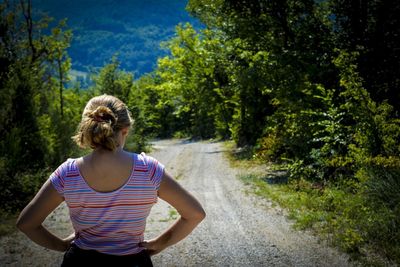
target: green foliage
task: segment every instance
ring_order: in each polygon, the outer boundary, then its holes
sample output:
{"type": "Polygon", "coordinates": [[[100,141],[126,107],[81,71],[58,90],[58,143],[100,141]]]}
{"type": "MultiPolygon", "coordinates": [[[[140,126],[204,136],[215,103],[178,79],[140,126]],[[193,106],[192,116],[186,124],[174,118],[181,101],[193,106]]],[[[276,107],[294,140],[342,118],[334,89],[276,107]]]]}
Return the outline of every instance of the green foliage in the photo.
{"type": "Polygon", "coordinates": [[[171,57],[165,57],[159,60],[156,74],[158,79],[157,84],[157,90],[164,96],[159,103],[174,107],[172,112],[178,121],[179,119],[184,127],[183,129],[177,129],[197,137],[212,137],[215,133],[214,117],[216,106],[216,97],[215,86],[212,77],[214,67],[213,60],[208,57],[208,52],[203,46],[207,44],[200,37],[190,24],[177,27],[177,36],[170,41],[167,45],[171,51],[171,57]]]}

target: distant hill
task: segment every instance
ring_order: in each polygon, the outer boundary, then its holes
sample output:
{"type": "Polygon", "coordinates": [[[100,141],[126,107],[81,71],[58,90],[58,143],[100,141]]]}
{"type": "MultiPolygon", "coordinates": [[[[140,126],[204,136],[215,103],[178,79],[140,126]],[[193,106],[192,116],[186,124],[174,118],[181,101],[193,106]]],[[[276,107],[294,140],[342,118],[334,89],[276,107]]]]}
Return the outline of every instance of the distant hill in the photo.
{"type": "Polygon", "coordinates": [[[110,60],[113,55],[117,53],[122,69],[135,72],[135,76],[152,71],[155,66],[157,57],[167,54],[159,46],[160,42],[168,39],[174,34],[175,26],[180,23],[190,22],[196,27],[200,27],[200,23],[189,15],[185,9],[187,0],[66,0],[33,0],[33,7],[57,20],[68,18],[67,24],[73,31],[73,39],[69,53],[72,59],[72,68],[79,71],[85,72],[92,67],[100,67],[110,60]]]}

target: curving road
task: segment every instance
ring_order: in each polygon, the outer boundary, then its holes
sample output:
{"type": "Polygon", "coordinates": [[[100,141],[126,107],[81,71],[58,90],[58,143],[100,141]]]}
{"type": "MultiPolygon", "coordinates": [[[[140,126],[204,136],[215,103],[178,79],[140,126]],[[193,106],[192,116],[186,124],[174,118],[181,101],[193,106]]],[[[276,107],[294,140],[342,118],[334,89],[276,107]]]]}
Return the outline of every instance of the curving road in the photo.
{"type": "MultiPolygon", "coordinates": [[[[166,166],[167,170],[186,188],[198,198],[206,210],[207,217],[189,237],[176,245],[153,257],[154,266],[342,266],[351,266],[347,256],[328,246],[309,233],[292,230],[292,225],[278,209],[272,207],[271,203],[246,192],[246,187],[236,178],[239,174],[247,171],[232,168],[224,157],[222,143],[204,142],[191,142],[179,140],[163,140],[154,142],[155,151],[151,154],[166,166]]],[[[59,266],[62,259],[62,254],[44,249],[30,242],[21,233],[15,233],[0,240],[0,266],[59,266]]],[[[160,200],[153,208],[149,218],[146,233],[146,238],[152,238],[169,226],[177,216],[176,212],[166,203],[160,200]]],[[[46,224],[53,231],[61,235],[67,235],[71,229],[66,208],[62,205],[47,219],[46,224]]]]}

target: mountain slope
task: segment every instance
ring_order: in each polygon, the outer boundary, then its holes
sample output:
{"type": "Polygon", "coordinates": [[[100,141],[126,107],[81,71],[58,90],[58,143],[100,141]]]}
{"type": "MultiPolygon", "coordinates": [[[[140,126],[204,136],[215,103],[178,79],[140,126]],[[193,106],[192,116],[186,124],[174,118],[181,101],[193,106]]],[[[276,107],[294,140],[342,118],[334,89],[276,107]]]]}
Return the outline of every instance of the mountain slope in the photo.
{"type": "Polygon", "coordinates": [[[179,23],[189,22],[200,28],[199,22],[190,16],[185,9],[187,1],[149,0],[145,1],[131,0],[118,1],[114,0],[61,0],[57,1],[51,0],[33,0],[33,5],[37,11],[46,13],[57,20],[67,18],[67,24],[73,31],[74,36],[69,53],[72,59],[74,70],[86,71],[91,67],[101,67],[110,60],[113,55],[117,54],[121,63],[121,67],[138,75],[151,71],[155,66],[157,57],[165,55],[165,51],[160,48],[160,42],[169,39],[174,33],[175,26],[179,23]]]}

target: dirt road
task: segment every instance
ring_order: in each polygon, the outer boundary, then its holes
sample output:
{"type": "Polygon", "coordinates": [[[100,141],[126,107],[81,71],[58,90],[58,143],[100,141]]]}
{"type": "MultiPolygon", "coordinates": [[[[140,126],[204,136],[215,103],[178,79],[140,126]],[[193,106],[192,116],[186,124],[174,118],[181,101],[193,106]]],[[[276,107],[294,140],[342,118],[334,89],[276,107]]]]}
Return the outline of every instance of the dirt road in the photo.
{"type": "MultiPolygon", "coordinates": [[[[166,165],[168,171],[174,175],[181,184],[195,195],[204,206],[207,214],[206,218],[189,238],[153,257],[154,266],[350,266],[347,256],[329,247],[310,234],[293,230],[289,221],[275,208],[267,201],[246,193],[246,189],[236,176],[247,171],[232,168],[224,157],[223,148],[220,143],[204,142],[191,142],[179,140],[163,140],[154,143],[155,151],[150,154],[166,165]]],[[[63,254],[41,248],[33,244],[20,234],[16,233],[0,240],[0,266],[59,266],[63,254]]],[[[149,218],[146,233],[147,239],[157,235],[171,224],[177,216],[176,212],[166,203],[160,200],[158,204],[154,206],[149,218]]],[[[46,224],[55,232],[62,235],[67,235],[71,229],[66,208],[62,206],[47,218],[46,224]]]]}

